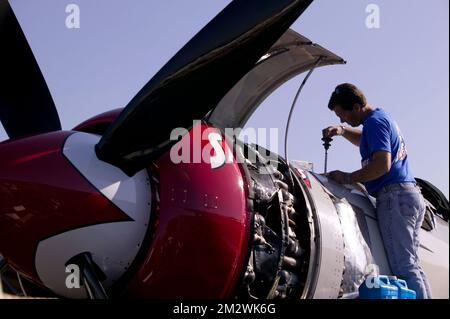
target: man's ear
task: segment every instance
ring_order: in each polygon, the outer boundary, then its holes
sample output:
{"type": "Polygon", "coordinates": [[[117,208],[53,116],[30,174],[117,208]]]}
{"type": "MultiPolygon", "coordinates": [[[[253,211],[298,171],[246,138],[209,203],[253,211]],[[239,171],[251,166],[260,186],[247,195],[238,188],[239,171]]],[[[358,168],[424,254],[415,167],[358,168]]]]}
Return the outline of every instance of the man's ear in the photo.
{"type": "Polygon", "coordinates": [[[360,104],[356,103],[353,105],[353,111],[354,111],[358,112],[362,110],[362,106],[360,104]]]}

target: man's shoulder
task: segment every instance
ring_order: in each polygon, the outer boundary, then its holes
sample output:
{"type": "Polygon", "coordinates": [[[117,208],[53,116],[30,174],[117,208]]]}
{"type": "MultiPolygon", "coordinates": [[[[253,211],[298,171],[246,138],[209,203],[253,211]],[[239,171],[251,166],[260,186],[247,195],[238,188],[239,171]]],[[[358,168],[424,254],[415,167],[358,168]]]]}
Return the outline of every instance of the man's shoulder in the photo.
{"type": "Polygon", "coordinates": [[[376,108],[372,113],[373,117],[379,119],[386,119],[390,120],[390,116],[389,113],[382,108],[376,108]]]}
{"type": "Polygon", "coordinates": [[[376,108],[365,121],[364,126],[368,126],[369,127],[374,126],[385,125],[389,126],[391,122],[391,118],[387,112],[380,108],[376,108]]]}

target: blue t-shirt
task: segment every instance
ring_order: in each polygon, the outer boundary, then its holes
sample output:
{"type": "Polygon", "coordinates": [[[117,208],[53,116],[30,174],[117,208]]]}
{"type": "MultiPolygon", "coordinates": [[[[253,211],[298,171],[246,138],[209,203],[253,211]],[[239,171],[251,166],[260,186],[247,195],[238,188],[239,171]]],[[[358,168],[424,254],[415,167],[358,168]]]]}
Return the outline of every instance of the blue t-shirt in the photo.
{"type": "Polygon", "coordinates": [[[408,165],[406,145],[404,139],[398,126],[384,110],[377,108],[364,120],[360,146],[360,152],[362,159],[361,163],[363,167],[372,161],[372,154],[377,151],[385,151],[391,153],[391,168],[389,172],[374,180],[364,183],[367,190],[373,197],[381,187],[389,184],[407,182],[416,182],[408,165]]]}

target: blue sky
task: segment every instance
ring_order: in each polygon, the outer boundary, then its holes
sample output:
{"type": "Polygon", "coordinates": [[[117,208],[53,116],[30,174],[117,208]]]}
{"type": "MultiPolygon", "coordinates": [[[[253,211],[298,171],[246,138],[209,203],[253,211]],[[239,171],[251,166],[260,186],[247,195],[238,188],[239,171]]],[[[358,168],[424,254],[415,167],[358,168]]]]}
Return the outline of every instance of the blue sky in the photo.
{"type": "MultiPolygon", "coordinates": [[[[364,91],[371,105],[384,108],[396,119],[406,138],[411,167],[415,175],[430,180],[449,196],[449,3],[445,0],[372,0],[316,0],[294,24],[293,29],[344,58],[348,63],[344,66],[329,66],[318,69],[314,72],[300,97],[289,134],[289,155],[291,159],[300,159],[313,162],[318,173],[323,170],[323,148],[320,140],[322,127],[339,122],[326,106],[331,92],[336,85],[343,82],[353,82],[364,91]],[[366,28],[366,6],[374,3],[380,8],[380,29],[366,28]]],[[[69,129],[88,118],[102,112],[125,105],[139,90],[189,39],[231,1],[220,0],[179,0],[157,1],[135,0],[126,2],[115,0],[10,0],[40,65],[58,109],[64,130],[69,129]],[[80,29],[68,29],[65,24],[66,16],[65,7],[72,3],[80,6],[80,29]]],[[[290,104],[304,75],[300,75],[277,90],[264,102],[246,126],[280,128],[279,151],[283,154],[283,136],[290,104]]],[[[352,171],[360,168],[358,149],[340,139],[335,139],[329,153],[329,169],[352,171]]],[[[7,138],[0,126],[0,141],[7,138]]]]}

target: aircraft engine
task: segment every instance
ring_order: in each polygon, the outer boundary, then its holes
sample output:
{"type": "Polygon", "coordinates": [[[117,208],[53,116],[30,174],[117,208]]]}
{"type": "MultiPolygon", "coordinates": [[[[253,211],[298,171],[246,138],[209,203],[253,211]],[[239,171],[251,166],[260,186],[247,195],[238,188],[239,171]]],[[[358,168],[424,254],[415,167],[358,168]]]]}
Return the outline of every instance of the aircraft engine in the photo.
{"type": "MultiPolygon", "coordinates": [[[[375,211],[363,193],[349,190],[339,197],[331,193],[321,184],[320,179],[305,170],[296,162],[291,163],[291,175],[285,162],[277,156],[258,146],[258,150],[245,144],[241,148],[241,156],[245,156],[244,165],[250,189],[249,198],[251,203],[253,218],[252,239],[249,248],[247,267],[236,295],[242,298],[261,299],[335,298],[349,296],[357,291],[358,287],[368,275],[378,272],[370,248],[370,239],[369,228],[363,212],[375,211]]],[[[386,261],[382,260],[382,265],[386,265],[386,261]]]]}

